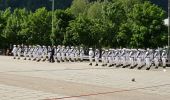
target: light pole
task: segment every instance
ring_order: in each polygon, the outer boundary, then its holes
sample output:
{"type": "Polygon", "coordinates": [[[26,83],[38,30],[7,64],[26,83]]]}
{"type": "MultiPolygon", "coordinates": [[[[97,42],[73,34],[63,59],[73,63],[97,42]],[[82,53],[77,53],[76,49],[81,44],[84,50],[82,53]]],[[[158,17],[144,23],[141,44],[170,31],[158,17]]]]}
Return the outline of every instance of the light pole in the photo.
{"type": "Polygon", "coordinates": [[[170,0],[168,0],[168,48],[167,61],[168,59],[167,65],[169,68],[170,64],[170,0]]]}
{"type": "Polygon", "coordinates": [[[170,0],[168,0],[168,49],[170,46],[170,0]]]}
{"type": "Polygon", "coordinates": [[[54,30],[54,6],[55,6],[54,2],[55,4],[54,0],[52,0],[52,28],[51,41],[53,46],[54,44],[54,35],[55,37],[54,30]]]}

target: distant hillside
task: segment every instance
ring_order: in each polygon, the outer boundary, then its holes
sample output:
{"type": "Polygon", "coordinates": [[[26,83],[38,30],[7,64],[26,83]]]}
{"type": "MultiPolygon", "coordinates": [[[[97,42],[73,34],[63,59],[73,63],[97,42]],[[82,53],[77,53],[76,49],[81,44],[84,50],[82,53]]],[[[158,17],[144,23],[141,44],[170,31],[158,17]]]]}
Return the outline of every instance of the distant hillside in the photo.
{"type": "MultiPolygon", "coordinates": [[[[19,8],[26,8],[26,9],[34,11],[35,10],[38,8],[42,7],[46,7],[48,10],[52,10],[51,9],[52,2],[49,0],[0,0],[0,9],[2,10],[6,8],[11,7],[12,9],[19,8]]],[[[73,0],[55,0],[55,9],[64,9],[70,6],[72,1],[73,0]]]]}
{"type": "MultiPolygon", "coordinates": [[[[49,10],[51,10],[51,0],[0,0],[0,8],[1,10],[7,8],[7,7],[11,7],[12,9],[19,8],[26,8],[26,9],[34,11],[36,9],[41,7],[45,7],[49,10]]],[[[73,0],[55,0],[55,8],[58,9],[64,9],[70,6],[73,0]]],[[[157,5],[158,5],[163,8],[163,9],[167,11],[168,4],[168,0],[149,0],[152,2],[157,5]]]]}

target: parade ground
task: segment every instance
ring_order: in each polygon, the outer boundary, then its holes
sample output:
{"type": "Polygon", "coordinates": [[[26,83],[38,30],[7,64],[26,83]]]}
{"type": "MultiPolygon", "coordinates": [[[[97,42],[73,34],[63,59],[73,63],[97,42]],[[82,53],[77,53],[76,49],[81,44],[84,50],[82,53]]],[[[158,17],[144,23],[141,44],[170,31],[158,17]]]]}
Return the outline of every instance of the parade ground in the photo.
{"type": "Polygon", "coordinates": [[[15,60],[8,56],[0,56],[0,100],[170,100],[170,68],[167,68],[166,71],[163,71],[163,68],[156,69],[152,69],[148,71],[143,69],[141,70],[125,68],[121,68],[96,66],[89,66],[87,62],[65,63],[67,62],[61,63],[57,63],[39,62],[24,60],[15,60]],[[131,80],[134,78],[134,81],[131,80]]]}

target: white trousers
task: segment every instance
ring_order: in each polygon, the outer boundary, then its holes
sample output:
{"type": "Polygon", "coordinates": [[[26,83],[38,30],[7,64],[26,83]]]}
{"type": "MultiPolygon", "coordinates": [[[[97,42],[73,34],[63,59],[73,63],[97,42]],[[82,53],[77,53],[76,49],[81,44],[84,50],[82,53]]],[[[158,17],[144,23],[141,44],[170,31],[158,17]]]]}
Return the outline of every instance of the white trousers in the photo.
{"type": "Polygon", "coordinates": [[[95,57],[95,61],[97,65],[99,62],[99,57],[95,57]]]}
{"type": "Polygon", "coordinates": [[[93,61],[93,60],[92,56],[89,56],[89,60],[91,64],[93,61]]]}

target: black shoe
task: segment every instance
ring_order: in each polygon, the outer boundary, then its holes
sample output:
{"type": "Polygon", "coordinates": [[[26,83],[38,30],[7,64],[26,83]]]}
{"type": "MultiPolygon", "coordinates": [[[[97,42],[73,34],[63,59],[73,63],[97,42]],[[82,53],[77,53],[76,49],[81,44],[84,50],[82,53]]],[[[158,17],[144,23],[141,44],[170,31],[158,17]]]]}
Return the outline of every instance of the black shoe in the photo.
{"type": "Polygon", "coordinates": [[[97,66],[98,66],[98,64],[94,65],[97,66]]]}
{"type": "Polygon", "coordinates": [[[88,64],[91,66],[92,66],[92,63],[88,64]]]}
{"type": "Polygon", "coordinates": [[[156,66],[155,69],[158,69],[158,66],[156,66]]]}
{"type": "Polygon", "coordinates": [[[146,69],[146,70],[150,70],[150,67],[149,67],[147,68],[146,69]]]}
{"type": "Polygon", "coordinates": [[[126,68],[126,66],[121,67],[124,68],[126,68]]]}
{"type": "Polygon", "coordinates": [[[12,59],[17,59],[15,57],[12,59]]]}

